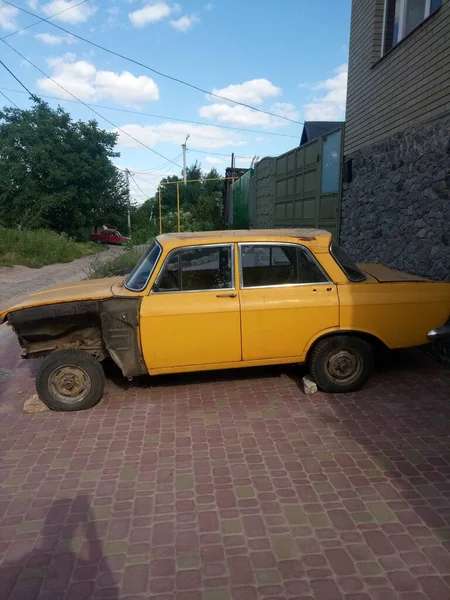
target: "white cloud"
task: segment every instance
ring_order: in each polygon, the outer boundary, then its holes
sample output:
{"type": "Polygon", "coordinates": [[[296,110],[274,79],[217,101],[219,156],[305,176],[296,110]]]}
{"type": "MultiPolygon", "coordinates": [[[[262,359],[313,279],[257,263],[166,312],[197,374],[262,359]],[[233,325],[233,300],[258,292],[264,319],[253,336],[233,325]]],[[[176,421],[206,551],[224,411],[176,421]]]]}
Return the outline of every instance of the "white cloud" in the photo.
{"type": "Polygon", "coordinates": [[[170,25],[175,29],[181,32],[186,32],[191,29],[194,25],[200,21],[196,15],[184,15],[178,19],[170,21],[170,25]]]}
{"type": "MultiPolygon", "coordinates": [[[[281,119],[276,119],[267,114],[253,110],[245,106],[237,105],[231,102],[215,100],[214,96],[208,95],[207,98],[213,103],[199,107],[199,114],[204,118],[232,125],[256,126],[279,125],[283,123],[281,119]]],[[[267,79],[254,79],[238,84],[233,84],[221,89],[214,89],[213,93],[236,102],[242,102],[257,105],[262,104],[266,98],[278,96],[282,90],[267,79]]],[[[288,116],[288,114],[297,114],[294,105],[285,103],[275,103],[273,111],[288,116]]]]}
{"type": "MultiPolygon", "coordinates": [[[[140,141],[150,146],[154,146],[158,143],[162,142],[173,143],[179,146],[180,142],[185,138],[187,132],[190,134],[189,147],[194,148],[208,148],[212,149],[230,146],[241,146],[247,143],[232,132],[227,132],[214,126],[208,125],[196,125],[181,123],[163,123],[159,125],[151,125],[143,126],[135,124],[128,124],[120,127],[126,132],[140,141]]],[[[119,144],[124,147],[142,147],[138,143],[119,131],[119,144]]]]}
{"type": "Polygon", "coordinates": [[[236,167],[243,168],[249,168],[253,159],[253,157],[238,157],[235,159],[235,163],[236,167]]]}
{"type": "MultiPolygon", "coordinates": [[[[274,113],[281,116],[294,120],[298,119],[300,115],[296,108],[293,104],[289,103],[285,103],[277,102],[272,105],[269,110],[274,113]]],[[[275,117],[275,121],[282,121],[278,124],[285,124],[286,122],[282,119],[276,119],[275,117]]],[[[273,125],[277,124],[274,121],[273,125]]]]}
{"type": "Polygon", "coordinates": [[[331,120],[344,119],[345,113],[348,72],[348,65],[344,64],[335,69],[335,76],[320,82],[314,86],[314,90],[326,90],[325,95],[304,106],[305,120],[331,120]]]}
{"type": "MultiPolygon", "coordinates": [[[[152,79],[146,76],[137,77],[127,71],[119,73],[108,71],[97,70],[93,64],[84,60],[76,60],[76,56],[70,52],[61,57],[47,60],[51,67],[53,79],[69,91],[83,100],[98,100],[102,98],[109,97],[122,104],[131,105],[159,99],[159,92],[158,87],[152,79]]],[[[48,78],[37,80],[38,87],[44,91],[52,94],[57,93],[61,96],[71,98],[70,94],[66,94],[60,87],[48,78]]]]}
{"type": "Polygon", "coordinates": [[[157,22],[168,17],[175,11],[179,9],[179,5],[171,6],[164,2],[156,2],[158,3],[149,4],[140,9],[128,14],[131,23],[136,27],[142,27],[149,23],[157,22]]]}
{"type": "Polygon", "coordinates": [[[39,33],[34,35],[36,39],[38,39],[46,44],[51,45],[58,45],[65,42],[66,43],[71,44],[75,42],[75,40],[72,35],[61,36],[57,36],[47,33],[39,33]]]}
{"type": "Polygon", "coordinates": [[[247,125],[245,126],[268,125],[271,121],[271,117],[264,113],[258,112],[246,107],[237,105],[232,105],[228,103],[213,103],[215,104],[201,106],[198,111],[200,116],[206,119],[215,120],[221,123],[225,123],[233,125],[247,125]]]}
{"type": "MultiPolygon", "coordinates": [[[[214,120],[231,125],[258,126],[269,126],[274,127],[285,126],[288,122],[284,120],[267,114],[263,112],[259,112],[243,106],[226,103],[212,103],[214,104],[201,106],[198,111],[200,116],[206,119],[214,120]]],[[[289,103],[275,103],[267,109],[273,113],[295,120],[299,119],[299,114],[294,105],[289,103]]]]}
{"type": "Polygon", "coordinates": [[[281,89],[273,84],[268,79],[253,79],[240,84],[233,84],[221,89],[214,89],[213,93],[224,97],[233,101],[255,104],[261,104],[266,97],[273,97],[281,94],[281,89]]]}
{"type": "Polygon", "coordinates": [[[16,30],[18,26],[16,20],[16,19],[20,11],[16,8],[8,5],[0,5],[0,27],[5,30],[10,31],[16,30]]]}
{"type": "Polygon", "coordinates": [[[89,3],[81,4],[76,7],[77,1],[75,0],[53,0],[42,6],[42,10],[46,16],[50,16],[60,12],[62,13],[54,17],[55,19],[65,23],[76,24],[86,22],[97,11],[97,7],[89,3]]]}
{"type": "Polygon", "coordinates": [[[206,7],[204,7],[206,11],[211,11],[215,8],[215,4],[210,2],[209,2],[204,6],[206,7]]]}
{"type": "Polygon", "coordinates": [[[223,164],[223,160],[219,159],[219,158],[211,156],[207,156],[204,160],[204,162],[205,162],[212,165],[219,165],[223,164]]]}

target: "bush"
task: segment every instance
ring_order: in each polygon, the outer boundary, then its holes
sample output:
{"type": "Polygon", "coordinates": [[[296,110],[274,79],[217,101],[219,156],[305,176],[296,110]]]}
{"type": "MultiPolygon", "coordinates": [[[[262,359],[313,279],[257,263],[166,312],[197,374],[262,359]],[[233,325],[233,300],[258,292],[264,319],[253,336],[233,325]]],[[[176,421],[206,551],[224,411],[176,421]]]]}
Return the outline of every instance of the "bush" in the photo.
{"type": "Polygon", "coordinates": [[[37,230],[25,230],[0,228],[0,266],[7,266],[22,265],[35,268],[50,264],[70,262],[75,259],[93,254],[106,249],[91,242],[78,243],[66,235],[43,229],[37,230]]]}
{"type": "Polygon", "coordinates": [[[130,247],[115,257],[107,261],[101,262],[93,259],[88,273],[88,279],[95,279],[123,275],[125,275],[132,271],[137,262],[141,258],[142,253],[130,247]]]}

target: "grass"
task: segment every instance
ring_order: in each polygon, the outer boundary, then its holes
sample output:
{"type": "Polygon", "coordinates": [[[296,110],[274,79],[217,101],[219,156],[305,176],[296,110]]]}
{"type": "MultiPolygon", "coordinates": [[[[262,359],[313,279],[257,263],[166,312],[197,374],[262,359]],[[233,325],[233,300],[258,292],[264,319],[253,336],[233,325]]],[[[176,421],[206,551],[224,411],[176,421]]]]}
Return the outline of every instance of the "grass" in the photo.
{"type": "Polygon", "coordinates": [[[64,263],[96,253],[105,249],[105,247],[97,245],[91,242],[79,243],[66,236],[58,234],[49,230],[24,230],[0,228],[0,266],[7,266],[22,265],[34,268],[56,263],[64,263]]]}
{"type": "Polygon", "coordinates": [[[120,254],[113,258],[103,262],[97,261],[93,258],[88,275],[88,279],[95,279],[129,274],[134,267],[139,259],[141,258],[142,254],[131,247],[125,250],[120,254]]]}

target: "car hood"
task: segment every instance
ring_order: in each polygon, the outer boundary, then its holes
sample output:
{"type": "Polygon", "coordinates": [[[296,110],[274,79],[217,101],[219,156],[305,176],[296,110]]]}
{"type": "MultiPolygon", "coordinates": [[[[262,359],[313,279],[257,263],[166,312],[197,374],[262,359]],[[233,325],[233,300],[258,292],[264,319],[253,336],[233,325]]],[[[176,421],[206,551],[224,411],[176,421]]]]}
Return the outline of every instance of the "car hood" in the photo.
{"type": "Polygon", "coordinates": [[[417,281],[422,282],[431,281],[425,278],[389,268],[381,264],[357,264],[358,268],[366,274],[370,275],[377,281],[382,283],[397,282],[408,282],[417,281]]]}
{"type": "Polygon", "coordinates": [[[31,308],[36,306],[49,305],[64,302],[69,302],[83,300],[87,300],[106,299],[115,295],[112,289],[114,285],[123,281],[123,277],[111,277],[102,279],[90,280],[86,280],[79,282],[64,284],[42,290],[21,298],[17,303],[9,307],[0,309],[0,323],[4,322],[7,314],[13,312],[26,308],[31,308]]]}

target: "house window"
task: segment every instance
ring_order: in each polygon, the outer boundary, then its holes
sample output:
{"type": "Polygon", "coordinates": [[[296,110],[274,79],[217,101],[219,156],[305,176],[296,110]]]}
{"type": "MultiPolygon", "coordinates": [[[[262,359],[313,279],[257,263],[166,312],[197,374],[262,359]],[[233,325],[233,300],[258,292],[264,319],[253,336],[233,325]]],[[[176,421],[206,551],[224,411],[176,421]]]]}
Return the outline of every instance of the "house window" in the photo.
{"type": "Polygon", "coordinates": [[[385,0],[384,28],[383,35],[383,54],[387,52],[394,46],[411,32],[415,28],[442,5],[442,0],[385,0]]]}

